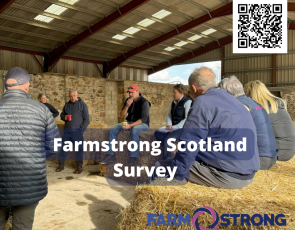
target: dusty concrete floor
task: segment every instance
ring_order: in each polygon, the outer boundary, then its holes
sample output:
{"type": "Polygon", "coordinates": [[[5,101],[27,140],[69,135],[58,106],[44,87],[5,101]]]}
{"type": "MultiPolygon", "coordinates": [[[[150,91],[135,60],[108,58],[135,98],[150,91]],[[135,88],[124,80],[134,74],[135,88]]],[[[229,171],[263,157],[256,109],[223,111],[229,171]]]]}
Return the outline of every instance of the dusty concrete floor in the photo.
{"type": "Polygon", "coordinates": [[[47,196],[37,205],[33,230],[71,230],[75,229],[90,230],[108,230],[117,229],[117,224],[120,219],[119,213],[121,209],[127,205],[133,198],[135,186],[111,186],[107,183],[105,178],[97,176],[98,166],[85,166],[83,172],[79,175],[73,174],[74,168],[67,167],[60,173],[55,172],[57,165],[51,162],[47,162],[48,185],[49,191],[47,196]]]}

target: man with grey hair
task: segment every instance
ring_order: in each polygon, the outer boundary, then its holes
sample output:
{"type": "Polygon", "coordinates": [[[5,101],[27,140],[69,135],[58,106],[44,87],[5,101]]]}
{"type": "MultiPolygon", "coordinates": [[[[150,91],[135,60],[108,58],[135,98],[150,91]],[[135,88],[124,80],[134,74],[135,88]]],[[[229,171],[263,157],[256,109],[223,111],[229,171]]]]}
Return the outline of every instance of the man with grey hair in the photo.
{"type": "Polygon", "coordinates": [[[224,89],[229,93],[235,97],[237,98],[245,94],[244,91],[243,85],[242,84],[238,79],[236,76],[233,75],[228,78],[224,78],[219,84],[218,86],[222,89],[224,89]]]}
{"type": "MultiPolygon", "coordinates": [[[[61,120],[65,121],[65,126],[63,139],[62,140],[64,144],[67,140],[68,141],[72,142],[75,147],[75,142],[83,141],[81,145],[79,145],[79,150],[76,154],[77,167],[74,173],[79,175],[82,171],[83,161],[83,145],[84,139],[83,134],[90,122],[88,110],[87,106],[79,96],[78,98],[78,94],[75,89],[71,89],[69,92],[70,101],[66,103],[60,116],[61,120]]],[[[65,152],[62,147],[62,151],[60,155],[59,164],[58,169],[57,167],[56,172],[61,172],[64,168],[65,161],[67,156],[67,152],[65,152]]]]}
{"type": "Polygon", "coordinates": [[[59,138],[60,136],[57,126],[51,113],[45,105],[31,99],[29,94],[30,76],[26,70],[18,67],[14,67],[8,71],[5,77],[5,87],[6,91],[0,101],[0,204],[0,229],[4,230],[7,220],[8,213],[13,212],[12,221],[12,230],[27,230],[31,229],[34,221],[35,210],[39,202],[46,196],[48,192],[46,168],[46,158],[59,152],[54,150],[54,138],[59,138]]]}
{"type": "Polygon", "coordinates": [[[272,127],[269,116],[264,108],[259,104],[251,98],[246,96],[242,84],[236,76],[231,76],[228,78],[224,78],[219,84],[219,88],[226,90],[230,94],[237,98],[243,104],[250,108],[250,112],[254,121],[256,127],[258,148],[260,161],[260,169],[265,170],[269,169],[274,166],[277,160],[278,151],[276,147],[276,140],[273,132],[272,127]]]}
{"type": "Polygon", "coordinates": [[[164,161],[157,162],[156,165],[169,166],[176,167],[175,179],[186,182],[188,181],[194,183],[207,186],[228,189],[238,189],[250,184],[259,168],[259,159],[256,141],[256,129],[252,118],[249,112],[247,112],[242,104],[232,96],[223,90],[218,89],[216,86],[215,74],[210,68],[202,67],[194,70],[189,79],[190,92],[195,99],[192,105],[180,136],[179,142],[183,143],[172,162],[164,161]],[[216,148],[221,146],[225,146],[225,142],[233,142],[237,147],[237,142],[241,141],[246,137],[245,151],[241,153],[238,149],[216,148]],[[197,143],[197,148],[191,146],[193,142],[197,143]]]}

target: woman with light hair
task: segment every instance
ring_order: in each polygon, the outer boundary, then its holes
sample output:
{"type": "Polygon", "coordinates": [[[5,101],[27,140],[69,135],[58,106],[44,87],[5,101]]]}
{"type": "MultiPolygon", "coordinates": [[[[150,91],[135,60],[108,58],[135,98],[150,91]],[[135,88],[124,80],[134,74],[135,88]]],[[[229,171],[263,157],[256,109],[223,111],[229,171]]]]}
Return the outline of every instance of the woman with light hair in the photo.
{"type": "Polygon", "coordinates": [[[55,119],[59,114],[59,113],[51,104],[47,103],[47,98],[45,94],[40,93],[38,96],[38,101],[44,104],[49,109],[55,119]]]}
{"type": "Polygon", "coordinates": [[[287,161],[291,159],[295,154],[295,130],[294,125],[290,116],[286,109],[286,103],[282,99],[277,97],[270,93],[270,92],[262,82],[258,80],[252,81],[246,84],[244,88],[246,95],[250,97],[258,103],[263,106],[269,115],[273,130],[276,140],[277,149],[279,150],[278,159],[280,161],[287,161]]]}

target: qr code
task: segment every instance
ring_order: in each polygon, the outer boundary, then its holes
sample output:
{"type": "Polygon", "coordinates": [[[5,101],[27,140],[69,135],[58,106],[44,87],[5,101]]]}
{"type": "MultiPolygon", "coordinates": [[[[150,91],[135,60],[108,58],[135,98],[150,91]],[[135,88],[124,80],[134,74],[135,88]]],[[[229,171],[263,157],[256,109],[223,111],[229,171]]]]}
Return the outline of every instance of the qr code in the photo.
{"type": "Polygon", "coordinates": [[[287,0],[279,1],[267,1],[263,0],[249,1],[234,0],[233,5],[233,53],[287,53],[287,0]]]}

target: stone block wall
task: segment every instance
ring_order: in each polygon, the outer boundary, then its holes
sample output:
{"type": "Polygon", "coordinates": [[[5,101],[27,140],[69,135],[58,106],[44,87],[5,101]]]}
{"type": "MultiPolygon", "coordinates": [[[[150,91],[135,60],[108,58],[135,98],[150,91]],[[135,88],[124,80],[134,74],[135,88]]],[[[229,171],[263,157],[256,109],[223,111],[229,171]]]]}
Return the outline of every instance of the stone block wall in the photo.
{"type": "MultiPolygon", "coordinates": [[[[33,100],[37,100],[38,94],[43,92],[47,97],[47,102],[52,105],[61,113],[65,103],[69,101],[68,93],[70,89],[74,88],[78,91],[78,95],[88,106],[91,123],[96,124],[105,124],[109,127],[111,127],[115,124],[124,121],[119,116],[125,100],[129,96],[126,90],[132,84],[137,84],[140,88],[141,93],[146,99],[150,101],[152,105],[150,111],[150,128],[158,128],[166,125],[166,118],[172,99],[172,92],[173,84],[167,84],[157,83],[138,81],[124,80],[113,80],[94,77],[90,77],[71,75],[48,73],[42,73],[44,74],[31,75],[32,82],[30,84],[30,89],[29,93],[33,100]]],[[[2,98],[3,86],[3,78],[0,82],[0,95],[2,98]]],[[[59,115],[55,122],[61,122],[59,115]]]]}
{"type": "Polygon", "coordinates": [[[142,96],[146,98],[151,104],[150,115],[150,128],[159,128],[166,125],[166,117],[173,99],[172,94],[173,85],[171,84],[154,83],[150,82],[134,81],[122,81],[118,87],[118,113],[120,112],[124,104],[124,101],[130,96],[126,92],[127,88],[132,84],[136,84],[139,86],[142,96]]]}
{"type": "Polygon", "coordinates": [[[106,93],[105,91],[106,97],[106,101],[105,99],[106,104],[105,123],[109,126],[107,127],[111,127],[118,123],[118,82],[114,81],[108,81],[108,79],[105,83],[106,93]]]}
{"type": "MultiPolygon", "coordinates": [[[[65,103],[65,80],[66,76],[64,75],[42,74],[38,75],[31,75],[32,80],[30,84],[29,93],[32,99],[37,101],[38,99],[38,94],[41,93],[45,94],[47,98],[47,103],[51,104],[53,106],[61,113],[64,105],[65,103]]],[[[58,122],[60,119],[59,115],[56,119],[58,122]]]]}
{"type": "MultiPolygon", "coordinates": [[[[106,88],[105,79],[101,78],[94,77],[76,76],[48,73],[43,73],[45,74],[31,75],[32,82],[30,84],[30,88],[29,93],[33,100],[38,100],[38,93],[44,93],[47,97],[47,102],[52,105],[61,113],[65,103],[69,101],[69,89],[76,89],[80,98],[87,104],[91,123],[100,124],[105,124],[106,110],[106,88]]],[[[60,121],[59,115],[56,119],[57,122],[60,121]]]]}
{"type": "Polygon", "coordinates": [[[281,97],[286,100],[287,104],[287,109],[293,121],[295,121],[295,86],[286,86],[282,87],[268,87],[269,90],[280,91],[281,91],[281,97]]]}

